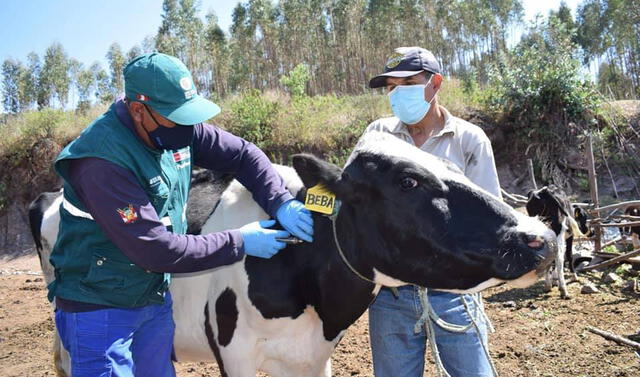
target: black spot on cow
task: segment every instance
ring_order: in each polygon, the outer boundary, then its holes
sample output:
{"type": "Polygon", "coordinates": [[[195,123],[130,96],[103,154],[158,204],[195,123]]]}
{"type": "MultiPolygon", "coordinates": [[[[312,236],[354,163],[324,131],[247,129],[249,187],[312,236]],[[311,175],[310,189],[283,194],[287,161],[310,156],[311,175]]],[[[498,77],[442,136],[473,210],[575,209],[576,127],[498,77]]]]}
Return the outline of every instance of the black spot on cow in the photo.
{"type": "Polygon", "coordinates": [[[193,173],[186,212],[188,223],[187,234],[200,234],[202,227],[217,207],[220,197],[224,191],[229,185],[233,179],[233,175],[216,173],[209,170],[202,170],[193,173]]]}
{"type": "Polygon", "coordinates": [[[216,301],[215,307],[218,330],[218,343],[223,346],[227,346],[231,341],[236,327],[238,316],[238,309],[236,303],[236,294],[230,288],[226,288],[220,295],[216,301]]]}
{"type": "Polygon", "coordinates": [[[215,340],[212,327],[211,327],[209,310],[208,301],[204,308],[205,320],[204,322],[205,332],[209,346],[213,353],[220,369],[220,373],[222,377],[228,377],[227,373],[226,373],[219,349],[215,340]]]}

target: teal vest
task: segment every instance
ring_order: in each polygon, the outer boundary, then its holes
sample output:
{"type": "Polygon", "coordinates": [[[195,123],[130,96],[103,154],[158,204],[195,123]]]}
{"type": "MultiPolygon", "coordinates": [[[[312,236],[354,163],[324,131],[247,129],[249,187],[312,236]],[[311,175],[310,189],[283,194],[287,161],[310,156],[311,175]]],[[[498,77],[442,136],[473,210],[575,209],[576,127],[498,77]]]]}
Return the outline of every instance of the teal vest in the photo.
{"type": "MultiPolygon", "coordinates": [[[[118,120],[114,104],[107,112],[97,119],[60,153],[55,163],[55,169],[64,180],[64,200],[60,210],[61,219],[58,236],[51,255],[50,260],[55,269],[55,281],[49,285],[49,300],[55,296],[74,301],[118,307],[135,307],[164,302],[164,294],[168,288],[171,275],[144,270],[136,265],[123,254],[117,246],[113,244],[93,219],[68,182],[69,160],[91,157],[101,158],[117,164],[133,173],[148,196],[159,217],[168,230],[180,234],[186,233],[187,225],[185,213],[191,174],[191,146],[175,151],[158,151],[148,147],[128,128],[118,120]]],[[[135,212],[125,205],[122,209],[115,209],[125,222],[134,220],[135,212]]]]}

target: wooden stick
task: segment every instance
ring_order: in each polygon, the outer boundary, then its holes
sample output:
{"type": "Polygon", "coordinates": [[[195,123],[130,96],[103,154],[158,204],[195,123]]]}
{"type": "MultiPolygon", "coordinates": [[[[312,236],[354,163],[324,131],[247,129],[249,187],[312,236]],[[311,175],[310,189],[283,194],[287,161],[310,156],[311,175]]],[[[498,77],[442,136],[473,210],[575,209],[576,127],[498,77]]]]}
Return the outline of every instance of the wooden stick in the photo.
{"type": "Polygon", "coordinates": [[[602,247],[603,249],[609,246],[621,241],[622,240],[621,237],[617,237],[603,244],[602,247]]]}
{"type": "Polygon", "coordinates": [[[634,222],[630,222],[610,223],[602,223],[598,224],[598,226],[603,227],[631,227],[640,226],[640,221],[632,221],[634,222]]]}
{"type": "Polygon", "coordinates": [[[615,264],[626,260],[637,255],[640,255],[640,248],[639,248],[632,251],[604,262],[598,264],[585,267],[580,269],[579,272],[587,271],[615,264]]]}
{"type": "Polygon", "coordinates": [[[505,201],[510,201],[516,204],[517,205],[524,205],[528,202],[527,201],[526,197],[515,194],[511,194],[507,192],[503,189],[501,189],[502,194],[505,201]]]}
{"type": "Polygon", "coordinates": [[[625,345],[640,351],[640,343],[638,343],[623,337],[617,335],[591,326],[587,326],[587,330],[598,335],[599,335],[608,340],[610,340],[622,345],[625,345]]]}
{"type": "MultiPolygon", "coordinates": [[[[595,162],[593,150],[593,139],[592,135],[589,135],[586,147],[586,151],[588,164],[588,173],[590,193],[592,202],[596,208],[593,212],[596,217],[600,217],[599,201],[597,181],[597,174],[595,168],[595,162]]],[[[596,226],[594,228],[594,251],[597,252],[601,251],[602,235],[602,231],[600,227],[596,226]]]]}
{"type": "Polygon", "coordinates": [[[593,209],[592,211],[602,211],[617,208],[626,207],[630,205],[640,205],[640,200],[633,200],[635,201],[631,201],[623,202],[602,207],[593,209]]]}

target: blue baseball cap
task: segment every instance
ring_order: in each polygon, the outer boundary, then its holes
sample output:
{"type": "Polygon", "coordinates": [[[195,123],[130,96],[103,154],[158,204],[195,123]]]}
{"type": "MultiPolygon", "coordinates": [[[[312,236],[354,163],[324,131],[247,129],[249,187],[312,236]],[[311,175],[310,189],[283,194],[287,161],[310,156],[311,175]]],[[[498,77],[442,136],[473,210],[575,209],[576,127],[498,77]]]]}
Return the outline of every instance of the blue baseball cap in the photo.
{"type": "Polygon", "coordinates": [[[180,125],[192,125],[204,122],[220,113],[220,107],[214,103],[206,99],[198,94],[190,72],[186,66],[178,58],[164,54],[155,52],[135,57],[124,69],[124,78],[125,94],[128,99],[146,104],[164,117],[180,125]]]}
{"type": "Polygon", "coordinates": [[[384,73],[376,76],[371,79],[369,83],[370,88],[377,88],[385,86],[387,77],[409,77],[425,71],[432,73],[441,73],[440,65],[433,54],[428,50],[418,47],[399,47],[394,50],[394,52],[388,59],[384,69],[384,73]]]}

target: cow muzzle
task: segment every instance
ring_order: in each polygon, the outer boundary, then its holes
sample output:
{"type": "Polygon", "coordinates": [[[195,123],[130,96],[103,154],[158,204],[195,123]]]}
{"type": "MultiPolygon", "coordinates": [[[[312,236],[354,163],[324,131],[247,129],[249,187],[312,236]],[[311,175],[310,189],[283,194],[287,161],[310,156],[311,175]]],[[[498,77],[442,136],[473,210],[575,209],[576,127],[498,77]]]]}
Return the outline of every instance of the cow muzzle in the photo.
{"type": "Polygon", "coordinates": [[[529,233],[523,232],[519,234],[520,243],[523,250],[526,250],[529,254],[526,265],[529,271],[518,278],[509,282],[509,285],[519,288],[525,288],[535,283],[544,273],[553,262],[554,257],[558,250],[558,245],[554,233],[550,230],[541,233],[529,233]]]}

